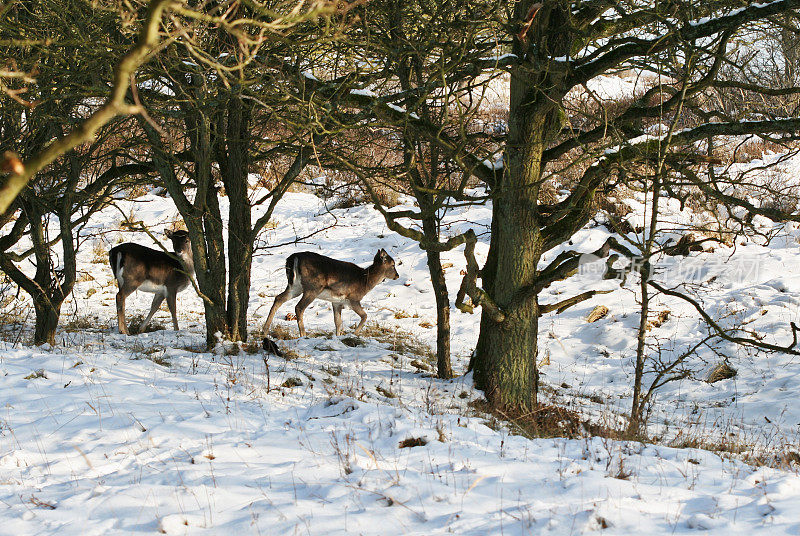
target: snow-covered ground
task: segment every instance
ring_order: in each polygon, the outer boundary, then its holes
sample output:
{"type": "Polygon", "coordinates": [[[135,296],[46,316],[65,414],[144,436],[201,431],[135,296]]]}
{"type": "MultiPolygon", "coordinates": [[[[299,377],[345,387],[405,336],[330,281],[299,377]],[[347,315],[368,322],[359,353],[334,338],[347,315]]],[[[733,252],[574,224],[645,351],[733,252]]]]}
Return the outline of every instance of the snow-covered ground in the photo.
{"type": "Polygon", "coordinates": [[[260,355],[225,356],[196,353],[191,349],[202,337],[161,332],[140,337],[137,349],[119,335],[75,336],[71,347],[56,351],[3,348],[4,398],[0,499],[4,506],[2,534],[119,534],[163,532],[169,534],[575,534],[606,528],[609,534],[664,534],[709,529],[717,533],[745,533],[760,528],[772,534],[796,534],[799,528],[800,476],[725,460],[706,452],[600,440],[526,439],[487,427],[481,418],[451,413],[464,392],[473,397],[468,379],[440,382],[415,374],[407,356],[393,357],[380,343],[354,348],[324,337],[299,341],[294,349],[303,355],[291,362],[269,357],[269,376],[260,355]],[[401,448],[402,442],[413,438],[427,444],[401,448]],[[300,386],[280,387],[288,378],[298,378],[300,386]],[[45,377],[25,379],[33,370],[42,370],[45,377]],[[169,367],[148,360],[156,357],[169,367]]]}
{"type": "MultiPolygon", "coordinates": [[[[82,277],[65,312],[56,348],[30,348],[14,342],[18,327],[7,327],[0,351],[3,403],[0,420],[0,534],[90,534],[163,532],[170,534],[437,534],[575,534],[602,529],[609,534],[694,532],[800,534],[800,479],[791,468],[754,467],[701,450],[603,440],[524,439],[468,405],[479,397],[468,374],[446,382],[431,377],[407,334],[433,345],[435,312],[424,255],[415,244],[389,231],[371,206],[329,211],[322,200],[308,193],[290,193],[282,200],[254,262],[250,305],[251,331],[258,332],[275,295],[285,287],[284,258],[304,248],[366,265],[381,247],[397,260],[400,280],[383,282],[363,302],[371,324],[362,340],[333,338],[330,305],[317,301],[306,312],[307,339],[280,341],[291,359],[246,352],[205,352],[201,301],[189,289],[178,297],[181,331],[162,330],[131,337],[117,334],[114,307],[115,286],[103,252],[120,239],[147,243],[147,237],[117,230],[123,214],[132,215],[159,231],[178,218],[170,200],[152,194],[104,211],[82,231],[89,238],[78,259],[82,277]],[[312,234],[299,245],[291,241],[312,234]]],[[[662,388],[651,410],[652,430],[670,444],[686,444],[701,436],[786,454],[795,451],[800,409],[795,401],[800,362],[788,354],[755,354],[713,340],[688,361],[689,376],[662,388]],[[703,379],[725,358],[739,372],[735,378],[708,385],[703,379]]],[[[614,290],[540,321],[543,398],[573,407],[594,419],[613,422],[629,408],[638,310],[635,281],[604,281],[590,273],[552,285],[540,298],[546,304],[593,288],[614,290]],[[585,316],[600,303],[611,310],[605,318],[589,324],[585,316]]],[[[724,325],[743,324],[769,342],[789,344],[800,298],[800,273],[795,270],[800,231],[784,224],[769,245],[753,240],[691,256],[659,259],[659,280],[669,287],[688,279],[696,282],[705,307],[724,325]],[[752,267],[745,278],[731,266],[752,267]]],[[[654,303],[654,319],[666,309],[669,317],[650,331],[651,354],[667,359],[698,343],[707,333],[689,304],[660,296],[654,303]]],[[[479,316],[455,312],[453,318],[454,367],[462,375],[477,337],[479,316]]],[[[447,216],[453,231],[471,226],[483,236],[476,253],[481,261],[487,250],[489,207],[462,208],[447,216]]],[[[568,246],[582,252],[594,251],[610,235],[603,225],[589,225],[568,246]]],[[[455,293],[465,261],[459,250],[445,254],[448,284],[455,293]]],[[[151,295],[138,292],[128,300],[129,317],[147,312],[151,295]]],[[[676,226],[689,226],[695,216],[672,206],[668,214],[676,226]]],[[[277,324],[296,331],[287,303],[277,316],[277,324]]],[[[165,308],[154,321],[170,326],[165,308]]],[[[345,325],[353,325],[357,315],[346,310],[345,325]]],[[[22,305],[13,301],[5,304],[6,311],[22,305]]]]}

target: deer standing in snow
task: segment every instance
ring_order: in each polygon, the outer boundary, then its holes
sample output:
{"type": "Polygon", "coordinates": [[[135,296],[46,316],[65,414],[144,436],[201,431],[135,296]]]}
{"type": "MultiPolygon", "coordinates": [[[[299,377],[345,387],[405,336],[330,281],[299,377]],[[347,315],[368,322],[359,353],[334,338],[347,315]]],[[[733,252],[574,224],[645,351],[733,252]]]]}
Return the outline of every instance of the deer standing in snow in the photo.
{"type": "Polygon", "coordinates": [[[360,303],[364,296],[377,285],[387,278],[395,280],[399,278],[394,260],[382,249],[377,252],[371,265],[363,269],[355,264],[334,259],[311,252],[301,252],[290,255],[286,261],[286,270],[288,285],[284,291],[276,296],[262,331],[264,336],[268,336],[270,327],[277,309],[288,300],[303,294],[295,309],[300,336],[306,336],[303,320],[303,312],[316,298],[331,302],[333,310],[336,335],[342,335],[342,325],[341,312],[346,304],[360,316],[360,322],[356,327],[354,333],[358,335],[366,321],[367,315],[360,303]]]}
{"type": "Polygon", "coordinates": [[[113,274],[118,283],[119,290],[116,299],[118,325],[120,333],[129,334],[125,320],[125,300],[129,295],[138,290],[155,294],[150,311],[139,327],[138,332],[143,331],[165,298],[172,317],[174,330],[178,330],[176,303],[177,294],[189,285],[191,274],[194,270],[191,244],[187,230],[180,230],[173,232],[167,231],[166,235],[173,243],[174,255],[134,243],[123,243],[111,249],[109,258],[113,274]],[[183,266],[176,256],[183,260],[183,266]]]}

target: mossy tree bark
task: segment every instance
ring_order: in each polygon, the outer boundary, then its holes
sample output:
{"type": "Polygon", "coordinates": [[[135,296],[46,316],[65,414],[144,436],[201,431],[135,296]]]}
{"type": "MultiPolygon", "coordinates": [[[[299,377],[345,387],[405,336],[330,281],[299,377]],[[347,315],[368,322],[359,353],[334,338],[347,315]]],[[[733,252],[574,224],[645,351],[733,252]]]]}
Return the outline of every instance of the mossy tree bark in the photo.
{"type": "Polygon", "coordinates": [[[553,65],[552,58],[568,55],[571,37],[566,29],[568,4],[552,3],[530,14],[536,8],[533,1],[522,1],[515,6],[515,19],[520,22],[520,32],[515,35],[513,53],[526,60],[515,65],[511,70],[508,140],[504,157],[505,170],[501,181],[492,192],[493,204],[492,235],[486,264],[482,271],[483,287],[491,300],[505,313],[502,322],[483,310],[479,338],[472,363],[476,385],[485,391],[487,398],[496,408],[526,413],[536,406],[538,385],[537,348],[539,310],[537,294],[527,291],[537,287],[537,266],[548,243],[548,236],[552,231],[544,228],[538,208],[538,198],[543,175],[542,157],[545,150],[562,126],[561,83],[565,74],[553,65]],[[536,21],[523,35],[526,20],[536,21]]]}

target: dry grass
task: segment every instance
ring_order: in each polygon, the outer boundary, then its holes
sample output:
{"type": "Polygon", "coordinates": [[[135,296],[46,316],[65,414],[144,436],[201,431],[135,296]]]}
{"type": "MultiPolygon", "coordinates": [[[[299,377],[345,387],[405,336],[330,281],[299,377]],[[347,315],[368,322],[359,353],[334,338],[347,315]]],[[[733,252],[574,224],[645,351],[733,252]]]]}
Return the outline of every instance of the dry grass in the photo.
{"type": "Polygon", "coordinates": [[[323,365],[320,369],[331,376],[339,377],[343,370],[341,366],[331,365],[323,365]]]}
{"type": "Polygon", "coordinates": [[[383,396],[387,398],[397,398],[398,395],[390,390],[383,387],[379,385],[380,386],[376,386],[376,391],[383,396]]]}
{"type": "Polygon", "coordinates": [[[43,379],[47,379],[47,375],[43,369],[39,369],[24,377],[24,379],[29,380],[38,379],[42,378],[43,379]]]}
{"type": "Polygon", "coordinates": [[[139,313],[130,318],[127,318],[128,326],[132,333],[135,331],[137,333],[148,333],[158,331],[167,330],[167,325],[162,321],[158,320],[154,317],[150,322],[144,331],[140,331],[141,325],[146,315],[139,313]]]}
{"type": "Polygon", "coordinates": [[[304,385],[301,379],[297,377],[291,377],[287,379],[281,384],[281,387],[287,388],[291,388],[304,385]]]}
{"type": "Polygon", "coordinates": [[[309,358],[309,355],[304,353],[299,352],[287,345],[281,345],[280,349],[283,354],[282,358],[288,361],[297,360],[304,360],[309,358]]]}
{"type": "Polygon", "coordinates": [[[248,337],[248,342],[241,345],[241,349],[247,354],[252,355],[256,354],[261,353],[262,349],[262,343],[260,338],[256,335],[252,335],[248,337]]]}
{"type": "Polygon", "coordinates": [[[92,257],[91,262],[95,264],[105,264],[109,262],[109,249],[105,243],[101,240],[95,240],[92,245],[92,257]]]}
{"type": "Polygon", "coordinates": [[[74,315],[64,326],[64,331],[68,332],[72,332],[92,330],[96,330],[99,326],[99,322],[97,318],[89,315],[74,315]]]}
{"type": "Polygon", "coordinates": [[[484,399],[472,401],[469,405],[479,413],[488,417],[490,427],[497,427],[500,422],[504,422],[510,425],[511,431],[529,438],[554,437],[579,438],[591,436],[596,436],[614,439],[631,439],[624,430],[617,429],[593,423],[581,417],[578,412],[556,405],[541,405],[532,412],[523,414],[510,411],[505,411],[494,408],[484,399]]]}
{"type": "Polygon", "coordinates": [[[298,334],[281,324],[273,324],[271,327],[271,338],[278,340],[289,340],[297,338],[298,334]]]}
{"type": "Polygon", "coordinates": [[[420,437],[411,437],[403,440],[398,443],[398,448],[409,448],[414,447],[423,446],[427,445],[428,441],[424,438],[420,437]]]}
{"type": "Polygon", "coordinates": [[[409,356],[415,356],[420,358],[427,363],[434,366],[436,362],[435,352],[426,344],[410,333],[391,327],[384,327],[373,323],[369,323],[364,326],[360,336],[371,338],[388,345],[390,350],[395,353],[409,356]]]}

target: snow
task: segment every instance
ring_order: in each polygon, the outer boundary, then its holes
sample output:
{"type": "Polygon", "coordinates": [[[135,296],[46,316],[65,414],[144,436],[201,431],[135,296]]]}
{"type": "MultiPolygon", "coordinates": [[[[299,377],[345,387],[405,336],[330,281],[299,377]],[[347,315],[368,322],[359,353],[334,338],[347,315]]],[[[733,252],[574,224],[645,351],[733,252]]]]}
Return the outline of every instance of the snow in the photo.
{"type": "MultiPolygon", "coordinates": [[[[716,18],[712,20],[718,20],[720,18],[735,16],[750,8],[764,8],[770,5],[783,2],[785,0],[774,0],[771,2],[766,2],[762,3],[754,2],[745,7],[741,7],[733,10],[721,17],[716,18]]],[[[711,17],[703,17],[699,19],[688,22],[690,26],[697,26],[705,24],[711,21],[711,17]]]]}
{"type": "MultiPolygon", "coordinates": [[[[709,451],[602,439],[526,439],[469,404],[481,397],[464,371],[477,337],[479,316],[453,312],[454,381],[436,380],[418,363],[426,358],[405,348],[407,333],[432,346],[435,336],[435,310],[424,253],[412,242],[390,232],[372,206],[333,210],[311,193],[291,192],[282,200],[254,258],[249,325],[254,334],[260,330],[274,296],[286,286],[283,261],[292,251],[311,250],[366,265],[381,247],[396,259],[400,280],[383,282],[363,300],[371,328],[357,344],[330,335],[334,325],[328,303],[316,302],[305,312],[310,338],[278,341],[292,359],[222,347],[205,352],[202,302],[189,289],[178,296],[180,332],[165,329],[130,337],[117,334],[114,304],[115,286],[105,258],[95,259],[91,241],[100,241],[100,251],[123,239],[148,244],[145,236],[119,230],[121,213],[149,223],[156,233],[178,217],[170,200],[151,193],[104,210],[80,231],[87,240],[79,256],[80,281],[65,308],[57,346],[34,348],[17,343],[19,327],[7,326],[0,348],[3,406],[0,416],[0,496],[4,534],[233,534],[581,534],[602,530],[608,534],[796,534],[800,529],[800,476],[788,468],[749,465],[733,456],[722,457],[709,451]],[[401,448],[401,441],[420,438],[427,444],[401,448]],[[290,241],[317,232],[298,245],[290,241]]],[[[795,452],[800,414],[795,392],[800,376],[798,358],[783,354],[756,354],[718,341],[701,349],[687,364],[690,375],[661,389],[652,406],[650,431],[668,444],[690,444],[698,437],[743,442],[755,453],[795,452]],[[736,378],[712,384],[702,381],[723,354],[739,372],[736,378]]],[[[591,288],[614,290],[540,320],[542,399],[581,411],[598,422],[613,424],[629,409],[637,317],[636,280],[606,281],[587,273],[552,285],[540,297],[541,304],[555,302],[591,288]],[[584,319],[600,303],[611,309],[606,319],[590,324],[584,319]]],[[[686,258],[661,257],[655,261],[657,279],[670,288],[688,280],[700,286],[704,305],[724,326],[743,325],[774,343],[790,343],[789,321],[799,321],[800,274],[795,270],[800,234],[796,224],[771,225],[776,238],[769,243],[749,238],[686,258]],[[731,268],[756,259],[758,269],[745,275],[731,268]]],[[[707,334],[690,305],[664,296],[654,298],[653,311],[670,310],[669,319],[648,333],[664,359],[676,356],[707,334]]],[[[473,228],[481,235],[475,253],[482,264],[487,252],[490,206],[462,207],[443,216],[445,235],[473,228]]],[[[665,235],[677,237],[701,217],[667,202],[665,235]]],[[[594,252],[610,233],[594,223],[576,234],[570,249],[594,252]]],[[[460,250],[443,254],[449,289],[457,290],[465,263],[460,250]]],[[[148,311],[150,297],[139,292],[128,298],[128,316],[148,311]]],[[[292,302],[280,310],[274,324],[295,332],[292,302]]],[[[641,195],[623,201],[638,211],[627,219],[635,226],[643,224],[641,195]]],[[[789,177],[800,164],[794,158],[782,168],[789,177]]],[[[22,299],[4,303],[6,312],[22,308],[22,299]]],[[[162,308],[153,320],[168,326],[168,313],[162,308]]],[[[356,316],[345,310],[346,336],[356,316]]],[[[564,248],[547,253],[543,267],[564,248]]],[[[408,198],[397,210],[414,208],[408,198]]]]}
{"type": "Polygon", "coordinates": [[[0,466],[5,474],[0,499],[5,506],[4,531],[9,534],[100,534],[142,532],[174,534],[269,533],[347,534],[516,533],[577,534],[607,527],[610,534],[686,533],[697,529],[744,532],[761,526],[773,533],[792,533],[799,527],[795,513],[800,505],[800,476],[725,460],[708,452],[600,440],[527,439],[491,429],[482,420],[446,412],[462,391],[472,394],[468,377],[445,383],[414,374],[403,356],[388,367],[385,350],[375,342],[354,350],[333,339],[318,337],[296,342],[295,349],[306,356],[293,362],[269,357],[269,383],[261,355],[219,356],[192,351],[200,338],[188,333],[158,332],[137,337],[142,350],[134,351],[122,335],[105,334],[103,341],[77,334],[62,352],[3,346],[5,413],[0,466]],[[426,445],[400,449],[401,440],[424,437],[426,445]],[[302,387],[279,387],[287,377],[300,377],[302,387]],[[375,389],[380,384],[398,395],[386,399],[375,389]],[[147,353],[170,361],[168,367],[148,361],[147,353]],[[43,370],[44,378],[24,379],[32,370],[43,370]]]}
{"type": "Polygon", "coordinates": [[[587,88],[596,96],[603,100],[613,100],[621,98],[629,98],[636,94],[637,90],[641,90],[642,83],[637,84],[638,81],[611,75],[594,78],[586,83],[587,88]]]}
{"type": "Polygon", "coordinates": [[[513,58],[517,58],[518,55],[511,53],[498,54],[500,55],[489,56],[481,58],[482,61],[492,61],[501,62],[513,58]]]}
{"type": "Polygon", "coordinates": [[[497,171],[503,169],[504,165],[503,155],[501,153],[496,159],[492,160],[486,159],[482,161],[483,165],[487,167],[492,170],[497,171]]]}
{"type": "Polygon", "coordinates": [[[350,90],[350,94],[356,95],[372,97],[377,97],[377,94],[375,92],[368,89],[354,89],[350,90]]]}

